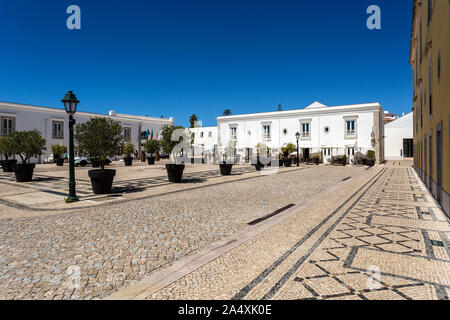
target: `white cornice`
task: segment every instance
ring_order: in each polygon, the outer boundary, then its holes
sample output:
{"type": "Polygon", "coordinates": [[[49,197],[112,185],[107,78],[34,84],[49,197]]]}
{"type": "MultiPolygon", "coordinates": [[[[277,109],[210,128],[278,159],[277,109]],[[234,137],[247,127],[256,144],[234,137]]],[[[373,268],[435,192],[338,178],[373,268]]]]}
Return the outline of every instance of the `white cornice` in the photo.
{"type": "MultiPolygon", "coordinates": [[[[140,122],[146,121],[159,123],[162,124],[167,124],[172,123],[170,119],[152,117],[138,116],[119,114],[114,116],[110,116],[105,114],[94,113],[82,112],[78,112],[75,114],[79,116],[92,117],[106,117],[123,121],[140,122]]],[[[45,113],[50,113],[56,115],[67,116],[67,115],[64,109],[58,109],[54,108],[22,104],[5,102],[0,101],[0,108],[2,107],[12,109],[31,111],[45,113]]]]}
{"type": "Polygon", "coordinates": [[[382,107],[379,103],[369,103],[365,104],[361,104],[340,106],[329,107],[316,109],[303,109],[284,111],[279,111],[263,113],[256,113],[239,115],[227,116],[222,116],[217,118],[218,123],[221,122],[225,122],[241,120],[255,120],[271,118],[284,118],[301,117],[319,115],[317,116],[324,115],[338,114],[350,112],[365,111],[380,111],[382,107]]]}

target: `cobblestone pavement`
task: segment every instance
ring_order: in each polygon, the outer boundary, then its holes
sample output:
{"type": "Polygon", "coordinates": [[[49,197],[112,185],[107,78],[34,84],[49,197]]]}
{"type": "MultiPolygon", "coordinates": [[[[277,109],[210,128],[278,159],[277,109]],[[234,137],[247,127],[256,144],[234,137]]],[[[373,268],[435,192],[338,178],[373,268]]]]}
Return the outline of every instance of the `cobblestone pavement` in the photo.
{"type": "Polygon", "coordinates": [[[450,225],[448,219],[436,204],[412,168],[410,162],[398,161],[380,166],[369,174],[346,186],[280,223],[263,232],[249,241],[237,247],[159,290],[143,290],[138,298],[155,299],[401,299],[450,299],[450,225]]]}
{"type": "MultiPolygon", "coordinates": [[[[142,279],[153,271],[194,252],[218,240],[247,228],[247,223],[286,205],[299,203],[349,177],[360,177],[366,172],[364,168],[313,166],[275,175],[254,177],[250,179],[215,185],[142,200],[137,200],[51,215],[37,212],[30,216],[21,216],[14,218],[0,218],[0,299],[82,299],[103,298],[142,279]]],[[[0,204],[0,210],[18,210],[5,206],[0,204]]]]}

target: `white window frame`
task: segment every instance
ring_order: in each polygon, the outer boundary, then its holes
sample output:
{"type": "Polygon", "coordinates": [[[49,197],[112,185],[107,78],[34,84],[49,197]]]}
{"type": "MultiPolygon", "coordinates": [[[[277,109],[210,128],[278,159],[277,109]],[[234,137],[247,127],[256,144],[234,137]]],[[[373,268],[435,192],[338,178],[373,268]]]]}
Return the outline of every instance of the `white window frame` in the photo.
{"type": "Polygon", "coordinates": [[[1,116],[0,119],[1,123],[0,124],[1,129],[0,134],[0,136],[9,136],[15,131],[16,125],[16,120],[15,116],[11,116],[7,115],[9,116],[1,116]],[[5,129],[4,123],[5,119],[6,121],[10,120],[11,122],[11,127],[6,127],[5,129]]]}
{"type": "Polygon", "coordinates": [[[266,141],[270,141],[271,139],[271,124],[269,123],[264,123],[262,124],[263,140],[266,141]],[[267,127],[267,131],[266,129],[267,127]]]}
{"type": "Polygon", "coordinates": [[[357,122],[358,118],[357,116],[353,116],[349,117],[344,117],[344,131],[345,133],[344,138],[347,139],[357,139],[358,121],[357,122]],[[348,123],[350,122],[354,122],[353,131],[352,129],[348,130],[348,123]]]}
{"type": "Polygon", "coordinates": [[[131,142],[132,138],[131,140],[132,128],[130,127],[123,127],[123,132],[124,140],[128,142],[131,142]]]}
{"type": "Polygon", "coordinates": [[[54,119],[56,120],[52,120],[52,139],[64,139],[64,120],[60,119],[61,120],[54,119]],[[55,125],[60,125],[60,127],[59,129],[55,129],[55,125]]]}
{"type": "Polygon", "coordinates": [[[235,141],[237,140],[237,126],[230,126],[230,140],[235,141]]]}
{"type": "Polygon", "coordinates": [[[311,127],[312,119],[303,119],[301,120],[300,121],[300,140],[305,141],[311,140],[311,127]],[[306,126],[308,130],[306,131],[304,130],[305,128],[306,126]]]}

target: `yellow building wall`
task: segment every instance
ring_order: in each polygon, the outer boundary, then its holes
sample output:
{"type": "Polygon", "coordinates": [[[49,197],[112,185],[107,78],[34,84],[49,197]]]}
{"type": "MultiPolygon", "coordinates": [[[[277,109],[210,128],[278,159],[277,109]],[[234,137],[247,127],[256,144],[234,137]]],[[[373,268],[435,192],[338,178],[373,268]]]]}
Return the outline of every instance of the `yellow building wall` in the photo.
{"type": "Polygon", "coordinates": [[[450,196],[450,0],[432,0],[433,6],[430,23],[428,26],[428,0],[416,1],[415,0],[415,24],[413,21],[413,34],[411,55],[414,77],[414,120],[415,166],[436,183],[437,181],[437,158],[436,129],[441,123],[443,139],[443,159],[442,188],[450,196]],[[429,163],[429,146],[427,141],[426,159],[423,159],[423,137],[428,137],[432,130],[432,164],[429,163]],[[429,108],[430,76],[429,78],[430,54],[432,65],[432,91],[433,109],[432,116],[429,115],[429,108]],[[420,21],[422,25],[422,51],[423,55],[422,62],[420,62],[420,21]],[[440,55],[440,79],[438,79],[438,63],[440,55]],[[421,111],[423,123],[421,127],[421,111]]]}

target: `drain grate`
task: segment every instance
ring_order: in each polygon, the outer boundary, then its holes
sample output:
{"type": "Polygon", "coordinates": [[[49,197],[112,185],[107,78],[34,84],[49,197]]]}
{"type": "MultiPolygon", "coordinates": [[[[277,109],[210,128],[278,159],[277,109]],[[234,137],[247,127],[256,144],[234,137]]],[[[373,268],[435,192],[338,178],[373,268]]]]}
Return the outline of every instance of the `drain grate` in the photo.
{"type": "Polygon", "coordinates": [[[247,224],[249,225],[255,225],[272,217],[296,205],[294,204],[290,204],[286,206],[279,209],[267,215],[252,221],[247,224]]]}
{"type": "Polygon", "coordinates": [[[431,244],[434,246],[444,247],[444,245],[442,241],[432,240],[431,239],[431,244]]]}

